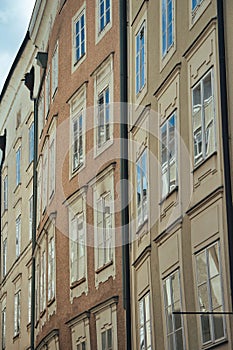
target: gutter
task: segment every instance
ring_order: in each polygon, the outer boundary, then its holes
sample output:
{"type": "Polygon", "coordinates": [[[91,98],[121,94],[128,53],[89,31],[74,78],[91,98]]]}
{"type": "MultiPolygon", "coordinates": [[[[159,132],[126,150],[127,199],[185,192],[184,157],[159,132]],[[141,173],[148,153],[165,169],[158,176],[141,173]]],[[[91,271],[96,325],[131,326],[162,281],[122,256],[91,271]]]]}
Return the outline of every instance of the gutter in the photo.
{"type": "Polygon", "coordinates": [[[123,304],[126,314],[126,350],[131,350],[131,314],[130,291],[130,256],[129,251],[130,247],[129,242],[129,207],[128,184],[128,109],[128,84],[127,75],[128,71],[127,38],[127,0],[119,0],[119,15],[120,37],[120,115],[120,172],[121,194],[121,215],[122,237],[122,273],[123,295],[123,304]]]}
{"type": "Polygon", "coordinates": [[[229,117],[228,112],[227,82],[226,75],[226,67],[225,46],[224,13],[224,9],[223,0],[217,0],[217,8],[218,30],[218,44],[219,62],[220,84],[220,96],[222,129],[223,151],[224,170],[225,190],[226,209],[227,219],[229,258],[230,278],[231,300],[232,304],[231,307],[233,307],[233,226],[232,195],[231,172],[230,173],[231,165],[230,159],[229,132],[229,125],[228,121],[229,117]]]}

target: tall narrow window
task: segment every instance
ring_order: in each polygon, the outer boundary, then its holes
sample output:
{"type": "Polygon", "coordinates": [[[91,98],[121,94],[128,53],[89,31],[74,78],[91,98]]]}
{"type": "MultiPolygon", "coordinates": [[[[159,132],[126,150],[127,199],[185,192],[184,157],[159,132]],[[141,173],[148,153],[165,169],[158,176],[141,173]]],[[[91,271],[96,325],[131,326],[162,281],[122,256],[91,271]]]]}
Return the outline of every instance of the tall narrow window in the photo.
{"type": "Polygon", "coordinates": [[[51,301],[55,296],[55,246],[54,237],[53,237],[49,240],[48,247],[48,301],[51,301]]]}
{"type": "Polygon", "coordinates": [[[74,23],[74,49],[75,47],[74,54],[74,62],[76,62],[80,60],[85,54],[86,50],[86,41],[85,34],[86,36],[85,29],[85,11],[83,11],[74,23]]]}
{"type": "Polygon", "coordinates": [[[43,92],[39,98],[38,105],[38,136],[40,137],[42,131],[44,126],[44,122],[45,106],[44,94],[43,92]]]}
{"type": "Polygon", "coordinates": [[[108,329],[101,333],[101,347],[102,345],[101,349],[104,350],[113,350],[112,332],[112,328],[108,329]]]}
{"type": "Polygon", "coordinates": [[[109,106],[110,100],[110,96],[109,87],[107,87],[99,94],[98,99],[98,133],[97,137],[98,145],[99,148],[106,142],[110,139],[110,104],[109,106]]]}
{"type": "Polygon", "coordinates": [[[21,180],[21,163],[20,165],[21,161],[21,146],[16,152],[16,186],[18,186],[20,184],[21,180]]]}
{"type": "Polygon", "coordinates": [[[33,160],[34,156],[34,122],[33,122],[30,127],[29,130],[29,162],[30,164],[33,160]]]}
{"type": "Polygon", "coordinates": [[[181,314],[173,314],[173,312],[181,312],[181,294],[180,285],[179,272],[177,271],[171,275],[165,280],[163,284],[164,294],[164,301],[166,320],[167,339],[168,349],[171,350],[180,350],[184,349],[183,320],[181,314]]]}
{"type": "Polygon", "coordinates": [[[39,319],[40,315],[40,268],[39,259],[37,258],[38,261],[37,262],[35,272],[35,317],[36,323],[39,319]]]}
{"type": "Polygon", "coordinates": [[[57,89],[58,85],[58,43],[55,48],[55,50],[52,59],[52,97],[53,97],[57,89]]]}
{"type": "Polygon", "coordinates": [[[16,220],[16,258],[18,258],[20,254],[21,246],[21,216],[18,216],[16,220]]]}
{"type": "Polygon", "coordinates": [[[193,89],[192,94],[192,105],[193,127],[194,156],[194,165],[201,161],[205,159],[215,151],[215,131],[214,110],[213,83],[212,72],[210,72],[205,76],[203,77],[193,89]]]}
{"type": "Polygon", "coordinates": [[[150,302],[150,295],[148,292],[139,302],[139,333],[140,349],[148,350],[152,350],[151,328],[151,323],[150,302]]]}
{"type": "Polygon", "coordinates": [[[86,341],[83,341],[78,344],[77,345],[77,350],[86,350],[86,341]]]}
{"type": "Polygon", "coordinates": [[[7,272],[7,240],[6,238],[3,242],[3,269],[2,274],[3,272],[3,277],[5,277],[7,272]]]}
{"type": "Polygon", "coordinates": [[[47,144],[44,149],[43,160],[43,172],[42,193],[42,212],[43,214],[47,205],[48,193],[48,144],[47,144]]]}
{"type": "Polygon", "coordinates": [[[202,340],[202,344],[213,343],[220,339],[225,338],[225,317],[220,313],[224,311],[223,300],[223,293],[220,258],[220,249],[219,244],[217,241],[216,243],[208,247],[196,255],[197,281],[198,295],[199,307],[201,312],[219,312],[219,314],[204,314],[200,316],[202,340]]]}
{"type": "Polygon", "coordinates": [[[31,293],[32,283],[32,279],[31,276],[28,280],[28,324],[31,323],[31,293]]]}
{"type": "Polygon", "coordinates": [[[46,304],[46,254],[44,250],[41,255],[41,268],[40,273],[41,271],[40,280],[40,312],[42,312],[45,310],[46,304]]]}
{"type": "Polygon", "coordinates": [[[6,210],[8,209],[8,175],[6,175],[3,181],[3,209],[6,210]]]}
{"type": "Polygon", "coordinates": [[[113,240],[112,233],[113,218],[112,211],[112,198],[110,193],[107,194],[100,197],[97,203],[97,234],[98,256],[98,268],[104,265],[107,263],[112,261],[113,257],[113,250],[112,243],[113,245],[112,238],[113,240]]]}
{"type": "Polygon", "coordinates": [[[55,136],[54,134],[51,140],[50,139],[49,152],[49,197],[50,199],[53,195],[55,191],[55,184],[56,174],[55,161],[56,157],[55,142],[55,136]]]}
{"type": "Polygon", "coordinates": [[[84,219],[83,214],[81,214],[73,218],[71,225],[71,283],[75,283],[74,282],[79,280],[85,276],[85,236],[84,219]]]}
{"type": "Polygon", "coordinates": [[[165,56],[174,42],[174,0],[162,0],[162,55],[165,56]]]}
{"type": "Polygon", "coordinates": [[[48,70],[45,81],[45,117],[47,117],[50,107],[50,96],[51,98],[50,93],[50,70],[48,70]]]}
{"type": "Polygon", "coordinates": [[[112,1],[110,0],[98,0],[99,2],[99,30],[100,32],[105,28],[108,23],[110,23],[111,10],[110,6],[111,6],[110,2],[112,1]]]}
{"type": "Polygon", "coordinates": [[[5,350],[6,348],[6,308],[4,308],[2,312],[2,350],[5,350]]]}
{"type": "Polygon", "coordinates": [[[83,163],[83,111],[81,111],[82,112],[72,120],[72,128],[73,142],[72,149],[73,147],[72,167],[73,171],[77,170],[83,163]]]}
{"type": "Polygon", "coordinates": [[[32,233],[33,227],[32,222],[33,224],[33,196],[31,196],[29,200],[29,239],[33,238],[32,237],[32,233]]]}
{"type": "Polygon", "coordinates": [[[148,214],[148,193],[147,186],[148,188],[147,175],[147,152],[145,149],[138,159],[136,164],[137,178],[137,217],[138,227],[139,227],[147,220],[148,214]]]}
{"type": "Polygon", "coordinates": [[[145,73],[146,56],[145,45],[145,21],[142,26],[136,35],[136,94],[137,94],[142,90],[145,85],[146,78],[145,73]]]}
{"type": "Polygon", "coordinates": [[[163,125],[161,128],[161,160],[162,182],[162,196],[163,198],[175,188],[177,184],[177,169],[176,134],[176,117],[175,112],[163,125]]]}
{"type": "Polygon", "coordinates": [[[19,291],[15,294],[14,303],[14,336],[18,335],[20,332],[20,300],[21,292],[19,291]]]}

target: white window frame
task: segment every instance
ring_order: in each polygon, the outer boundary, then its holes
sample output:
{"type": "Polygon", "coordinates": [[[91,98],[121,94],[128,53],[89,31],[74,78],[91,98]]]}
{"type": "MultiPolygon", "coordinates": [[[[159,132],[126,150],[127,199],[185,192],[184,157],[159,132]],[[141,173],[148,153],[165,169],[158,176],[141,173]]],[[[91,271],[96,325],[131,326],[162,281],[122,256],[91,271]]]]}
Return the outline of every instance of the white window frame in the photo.
{"type": "Polygon", "coordinates": [[[29,199],[29,240],[33,239],[32,238],[33,222],[33,194],[29,199]]]}
{"type": "Polygon", "coordinates": [[[56,173],[56,135],[55,130],[54,132],[50,134],[49,147],[49,199],[51,199],[55,192],[56,173]]]}
{"type": "Polygon", "coordinates": [[[162,57],[164,58],[173,46],[174,44],[175,29],[174,20],[174,1],[176,0],[161,0],[161,47],[162,57]],[[168,21],[168,7],[169,3],[171,3],[172,9],[172,19],[171,23],[169,22],[168,21]],[[169,42],[169,35],[168,28],[170,24],[172,27],[172,40],[173,41],[169,42]],[[164,19],[165,21],[165,28],[163,27],[164,19]],[[165,38],[165,47],[164,44],[164,36],[165,38]]]}
{"type": "Polygon", "coordinates": [[[49,66],[45,79],[45,118],[47,118],[49,113],[50,108],[51,96],[50,78],[50,68],[49,66]]]}
{"type": "Polygon", "coordinates": [[[136,198],[137,220],[137,228],[139,228],[147,221],[148,217],[148,197],[149,193],[148,188],[148,182],[149,184],[147,177],[149,172],[148,171],[148,155],[147,148],[144,148],[144,149],[140,154],[137,159],[136,164],[136,198]],[[138,189],[140,186],[140,191],[142,198],[140,198],[140,206],[139,204],[139,200],[138,189]],[[145,155],[145,164],[146,168],[144,171],[142,162],[145,155]],[[144,181],[146,181],[146,197],[144,194],[144,181]]]}
{"type": "Polygon", "coordinates": [[[48,302],[52,301],[55,297],[55,239],[53,235],[49,240],[48,245],[48,302]]]}
{"type": "Polygon", "coordinates": [[[5,238],[3,242],[3,265],[2,269],[3,279],[6,276],[7,272],[7,238],[5,238]]]}
{"type": "MultiPolygon", "coordinates": [[[[222,271],[221,259],[220,250],[220,245],[219,241],[217,241],[203,249],[195,255],[196,267],[196,271],[197,291],[198,303],[200,312],[207,311],[208,312],[220,311],[217,309],[221,308],[224,312],[224,294],[223,290],[222,271]],[[213,298],[211,290],[211,280],[219,276],[220,282],[220,287],[219,291],[221,291],[221,298],[222,304],[215,307],[213,305],[213,298]],[[212,247],[217,246],[217,249],[219,261],[218,260],[219,266],[219,273],[212,276],[211,275],[209,261],[209,252],[212,247]],[[207,276],[207,280],[199,283],[198,268],[198,263],[197,259],[199,255],[203,254],[204,252],[205,258],[205,263],[207,276]],[[208,297],[209,310],[205,310],[205,305],[201,304],[202,300],[199,294],[199,288],[206,284],[207,289],[208,297]]],[[[200,330],[202,342],[203,345],[214,344],[226,338],[226,320],[223,314],[222,317],[223,333],[224,333],[223,337],[216,339],[214,332],[214,317],[213,313],[208,315],[205,315],[200,316],[200,330]],[[203,338],[202,325],[202,316],[205,318],[208,318],[210,336],[210,340],[205,342],[203,338]]],[[[217,315],[218,317],[221,315],[217,315]]]]}
{"type": "Polygon", "coordinates": [[[4,211],[8,209],[8,175],[5,175],[3,182],[3,209],[4,211]]]}
{"type": "MultiPolygon", "coordinates": [[[[85,2],[83,6],[82,6],[74,17],[72,23],[73,43],[72,47],[73,47],[72,61],[73,61],[72,67],[73,66],[72,70],[74,70],[82,63],[86,56],[87,46],[86,41],[87,43],[86,30],[86,13],[85,2]],[[78,58],[77,56],[76,37],[77,36],[76,29],[76,24],[80,21],[81,24],[81,19],[83,15],[84,17],[84,51],[78,58]]],[[[80,42],[80,50],[82,46],[82,42],[80,42]]]]}
{"type": "Polygon", "coordinates": [[[21,181],[21,147],[19,147],[16,152],[16,186],[20,185],[21,181]]]}
{"type": "Polygon", "coordinates": [[[101,333],[101,350],[113,350],[113,331],[112,327],[107,327],[109,328],[105,328],[101,333]],[[109,334],[111,334],[111,337],[109,337],[109,334]],[[110,340],[111,338],[111,342],[110,340]]]}
{"type": "Polygon", "coordinates": [[[19,215],[16,219],[16,257],[17,259],[20,255],[21,251],[21,215],[19,215]]]}
{"type": "Polygon", "coordinates": [[[71,125],[72,131],[72,173],[76,172],[84,163],[84,136],[85,138],[84,124],[85,114],[83,109],[81,109],[72,119],[71,125]],[[77,125],[77,131],[74,130],[75,125],[77,125]],[[80,125],[80,120],[81,122],[81,128],[80,125]],[[81,147],[80,145],[81,142],[81,147]]]}
{"type": "Polygon", "coordinates": [[[6,348],[6,307],[4,307],[2,311],[2,321],[1,319],[2,323],[1,321],[2,327],[2,340],[1,342],[2,346],[2,350],[5,350],[6,348]]]}
{"type": "Polygon", "coordinates": [[[150,292],[146,294],[139,300],[138,305],[138,310],[139,338],[139,348],[142,349],[148,350],[152,350],[152,334],[151,321],[150,296],[150,292]],[[140,340],[142,333],[143,335],[144,342],[145,343],[141,344],[141,338],[140,340]],[[148,337],[149,335],[150,339],[148,341],[148,337]],[[146,304],[148,301],[148,305],[146,304]],[[149,316],[148,314],[149,311],[149,316]]]}
{"type": "Polygon", "coordinates": [[[105,30],[105,29],[111,22],[111,9],[112,3],[111,5],[111,0],[97,0],[98,2],[98,27],[99,33],[100,33],[105,30]],[[105,6],[104,7],[104,12],[102,16],[101,14],[101,5],[105,6]],[[101,26],[101,19],[103,18],[104,24],[102,28],[101,26]],[[109,13],[109,21],[107,18],[107,10],[109,13]],[[109,8],[107,8],[107,4],[109,1],[109,8]]]}
{"type": "Polygon", "coordinates": [[[111,137],[111,112],[110,103],[111,99],[110,94],[110,89],[108,85],[98,94],[98,104],[97,125],[97,145],[98,149],[101,149],[106,143],[110,141],[111,137]],[[103,140],[104,141],[100,142],[101,132],[100,128],[102,127],[103,129],[103,140]],[[101,116],[103,113],[103,125],[101,122],[101,116]],[[100,99],[102,100],[103,98],[103,103],[100,104],[100,99]],[[106,103],[106,96],[108,96],[108,100],[106,103]]]}
{"type": "Polygon", "coordinates": [[[52,98],[54,98],[56,92],[58,87],[58,65],[59,67],[58,60],[58,53],[59,55],[58,47],[58,43],[57,41],[55,48],[52,59],[52,98]]]}
{"type": "Polygon", "coordinates": [[[97,206],[96,220],[97,234],[97,267],[100,268],[113,261],[113,229],[114,231],[113,224],[113,219],[112,196],[110,190],[109,192],[105,193],[99,197],[96,204],[97,206]]]}
{"type": "Polygon", "coordinates": [[[31,298],[32,282],[32,278],[31,276],[28,280],[28,324],[32,323],[31,322],[31,298]]]}
{"type": "Polygon", "coordinates": [[[32,122],[29,128],[29,164],[33,161],[34,157],[34,122],[32,122]]]}
{"type": "Polygon", "coordinates": [[[185,344],[184,329],[183,316],[181,315],[174,315],[173,312],[177,311],[181,311],[182,309],[182,298],[181,289],[180,276],[180,272],[181,271],[177,270],[171,274],[166,278],[165,278],[163,282],[164,296],[164,310],[166,322],[166,330],[167,344],[169,344],[169,335],[172,339],[172,345],[173,343],[172,349],[175,350],[185,350],[185,344]],[[179,299],[175,300],[174,291],[172,283],[172,281],[175,276],[178,277],[179,299]],[[179,331],[183,332],[182,333],[182,337],[183,347],[182,349],[176,347],[176,335],[179,331]],[[168,327],[169,322],[168,319],[168,315],[169,309],[172,319],[171,321],[172,325],[172,330],[170,333],[168,327]],[[180,317],[180,320],[181,326],[179,329],[175,329],[176,321],[176,317],[180,317]],[[166,295],[167,294],[169,293],[168,297],[170,301],[168,305],[166,295]],[[179,308],[178,310],[175,308],[175,304],[176,304],[179,303],[179,308]],[[165,292],[166,289],[166,294],[165,292]]]}
{"type": "Polygon", "coordinates": [[[21,320],[21,290],[20,290],[15,293],[14,300],[14,336],[16,336],[20,334],[21,320]]]}
{"type": "Polygon", "coordinates": [[[46,252],[44,249],[41,254],[41,260],[40,277],[40,312],[43,312],[46,308],[46,276],[47,272],[46,267],[46,252]]]}
{"type": "MultiPolygon", "coordinates": [[[[192,88],[192,120],[193,128],[192,132],[193,142],[193,147],[194,167],[201,162],[204,161],[216,151],[216,142],[215,107],[214,84],[213,70],[211,69],[200,79],[198,81],[192,88]],[[205,110],[204,112],[205,103],[203,89],[203,84],[204,80],[208,77],[209,74],[211,78],[211,90],[212,96],[208,100],[212,100],[213,106],[213,116],[212,120],[213,126],[212,124],[213,129],[214,145],[213,149],[208,155],[207,152],[206,139],[208,138],[205,131],[210,129],[205,127],[205,110]],[[195,107],[194,102],[194,97],[193,99],[195,89],[200,85],[201,90],[200,91],[201,103],[198,107],[201,111],[201,124],[198,129],[194,130],[194,117],[196,113],[193,113],[194,107],[195,107]],[[200,141],[198,137],[197,139],[197,134],[201,132],[201,146],[200,145],[200,141]],[[201,148],[200,152],[195,155],[195,148],[200,150],[200,146],[201,148]],[[194,147],[199,141],[198,147],[194,147]]],[[[211,123],[210,121],[209,127],[211,123]]]]}
{"type": "Polygon", "coordinates": [[[146,61],[147,57],[146,44],[146,21],[145,19],[137,32],[135,36],[135,88],[136,96],[138,96],[144,88],[146,84],[146,61]],[[143,34],[144,41],[143,46],[141,39],[141,38],[143,34]],[[139,41],[139,47],[137,47],[138,45],[138,39],[139,41]],[[138,65],[138,69],[137,71],[137,67],[138,65]]]}
{"type": "Polygon", "coordinates": [[[44,213],[48,203],[48,178],[49,172],[48,174],[49,166],[48,161],[49,163],[48,154],[48,142],[47,140],[43,150],[42,173],[43,182],[42,183],[42,214],[44,213]]]}
{"type": "Polygon", "coordinates": [[[70,270],[70,283],[71,285],[85,277],[86,273],[86,233],[85,224],[84,213],[80,213],[76,215],[72,218],[70,230],[71,228],[70,241],[70,265],[71,263],[70,270]],[[81,250],[82,256],[80,253],[81,250]]]}
{"type": "Polygon", "coordinates": [[[177,187],[178,176],[177,171],[178,167],[177,150],[177,114],[175,110],[161,126],[160,129],[161,147],[160,151],[161,155],[161,179],[162,185],[161,194],[162,200],[177,187]],[[170,174],[172,167],[175,163],[175,183],[171,183],[171,178],[170,174]],[[170,135],[170,131],[169,127],[173,118],[174,118],[174,135],[170,135]],[[174,140],[174,146],[173,155],[171,159],[169,159],[171,154],[170,150],[170,146],[172,143],[174,140]],[[166,129],[166,140],[163,140],[163,129],[166,129]],[[163,150],[166,155],[166,161],[163,161],[163,150]],[[162,189],[165,188],[165,190],[162,189]]]}

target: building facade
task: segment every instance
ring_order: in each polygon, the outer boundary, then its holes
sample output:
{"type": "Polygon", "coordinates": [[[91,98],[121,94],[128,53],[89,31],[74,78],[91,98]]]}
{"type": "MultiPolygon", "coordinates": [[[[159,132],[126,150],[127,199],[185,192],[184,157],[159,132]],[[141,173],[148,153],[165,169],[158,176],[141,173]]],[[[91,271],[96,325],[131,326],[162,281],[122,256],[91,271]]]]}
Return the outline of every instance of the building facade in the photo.
{"type": "Polygon", "coordinates": [[[123,349],[125,345],[125,320],[122,294],[120,228],[119,194],[117,188],[120,176],[119,165],[119,125],[113,103],[119,101],[119,28],[118,1],[48,1],[37,0],[29,26],[26,48],[18,54],[11,80],[6,82],[2,93],[1,112],[6,121],[1,124],[1,131],[7,130],[7,153],[3,168],[2,257],[1,310],[2,348],[10,350],[31,348],[40,349],[123,349]],[[33,212],[32,185],[32,176],[36,181],[36,197],[33,212]],[[31,91],[31,100],[27,89],[21,81],[27,72],[26,85],[31,91]],[[29,212],[33,217],[35,225],[32,237],[29,212]],[[36,151],[27,148],[32,145],[36,136],[36,151]],[[8,189],[8,212],[5,208],[5,198],[8,189]],[[33,302],[32,315],[27,303],[33,302]],[[32,87],[29,82],[31,76],[35,82],[32,87]],[[10,91],[17,82],[18,90],[10,91]],[[10,190],[15,182],[14,194],[10,190]],[[8,174],[8,188],[5,183],[8,174]],[[16,171],[10,169],[15,164],[16,171]],[[8,254],[6,258],[6,241],[8,254]],[[13,145],[8,144],[13,139],[13,145]],[[15,329],[12,322],[14,317],[15,329]],[[32,283],[31,276],[34,272],[32,283]]]}
{"type": "MultiPolygon", "coordinates": [[[[228,134],[222,135],[224,114],[222,108],[221,58],[224,52],[219,48],[221,29],[219,5],[222,1],[144,1],[130,2],[129,19],[129,77],[129,101],[132,105],[129,118],[130,136],[130,181],[134,189],[130,206],[130,217],[132,237],[131,249],[132,345],[132,349],[199,349],[216,347],[220,349],[232,349],[232,316],[226,313],[232,311],[230,257],[231,243],[229,239],[228,210],[232,211],[232,201],[229,207],[226,201],[227,187],[225,175],[229,170],[224,151],[224,141],[228,134]]],[[[233,7],[227,0],[224,4],[224,23],[226,34],[226,51],[228,60],[232,50],[232,38],[229,33],[230,23],[229,17],[233,7]]],[[[228,61],[227,70],[232,70],[228,61]]],[[[229,96],[229,107],[232,102],[229,96]]]]}

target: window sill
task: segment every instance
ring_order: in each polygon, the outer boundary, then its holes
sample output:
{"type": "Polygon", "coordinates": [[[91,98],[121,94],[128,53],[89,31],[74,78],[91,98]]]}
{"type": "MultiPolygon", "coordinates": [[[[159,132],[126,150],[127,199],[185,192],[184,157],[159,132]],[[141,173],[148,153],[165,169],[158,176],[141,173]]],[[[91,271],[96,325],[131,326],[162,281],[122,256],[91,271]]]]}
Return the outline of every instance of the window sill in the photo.
{"type": "Polygon", "coordinates": [[[28,173],[32,170],[33,163],[33,160],[31,161],[30,161],[28,166],[26,170],[27,174],[28,173]]]}
{"type": "Polygon", "coordinates": [[[41,318],[45,315],[46,311],[45,308],[44,310],[40,312],[40,318],[41,318]]]}
{"type": "Polygon", "coordinates": [[[80,279],[79,280],[72,283],[70,287],[70,289],[73,289],[80,285],[86,281],[86,278],[84,277],[80,279]]]}
{"type": "Polygon", "coordinates": [[[105,151],[112,145],[113,145],[113,138],[111,138],[108,140],[99,147],[97,145],[96,149],[96,153],[94,157],[95,160],[98,156],[99,156],[105,151]]]}
{"type": "Polygon", "coordinates": [[[21,182],[19,182],[16,186],[16,187],[13,192],[14,194],[18,191],[21,186],[21,182]]]}
{"type": "Polygon", "coordinates": [[[194,166],[194,170],[193,168],[192,173],[195,173],[196,169],[197,170],[205,163],[210,159],[217,155],[217,151],[215,151],[212,153],[207,157],[199,162],[195,165],[194,166]]]}
{"type": "Polygon", "coordinates": [[[163,197],[159,203],[159,205],[161,205],[171,196],[176,192],[178,192],[178,185],[176,185],[170,192],[165,195],[165,197],[163,197]]]}
{"type": "Polygon", "coordinates": [[[50,307],[55,301],[55,297],[52,298],[52,299],[48,301],[47,306],[50,307]]]}
{"type": "Polygon", "coordinates": [[[76,70],[83,62],[86,58],[86,51],[85,54],[82,55],[79,59],[80,60],[77,60],[73,61],[72,72],[72,73],[76,71],[76,70]]]}
{"type": "Polygon", "coordinates": [[[148,218],[141,224],[139,225],[141,226],[138,226],[136,233],[137,236],[142,236],[147,233],[148,229],[148,218]]]}
{"type": "Polygon", "coordinates": [[[113,265],[113,260],[110,261],[106,263],[102,266],[100,267],[95,271],[97,275],[98,274],[101,273],[101,272],[110,266],[113,265]]]}
{"type": "Polygon", "coordinates": [[[13,343],[19,339],[20,337],[20,333],[16,333],[18,334],[14,335],[13,339],[13,343]]]}
{"type": "Polygon", "coordinates": [[[110,21],[110,22],[106,24],[104,28],[100,31],[96,30],[97,34],[96,36],[96,40],[95,44],[97,45],[107,33],[112,27],[112,21],[110,21]]]}
{"type": "Polygon", "coordinates": [[[225,339],[222,339],[214,343],[203,345],[202,344],[202,348],[203,350],[208,349],[214,349],[219,347],[223,345],[224,344],[228,343],[228,340],[224,338],[225,339]]]}

